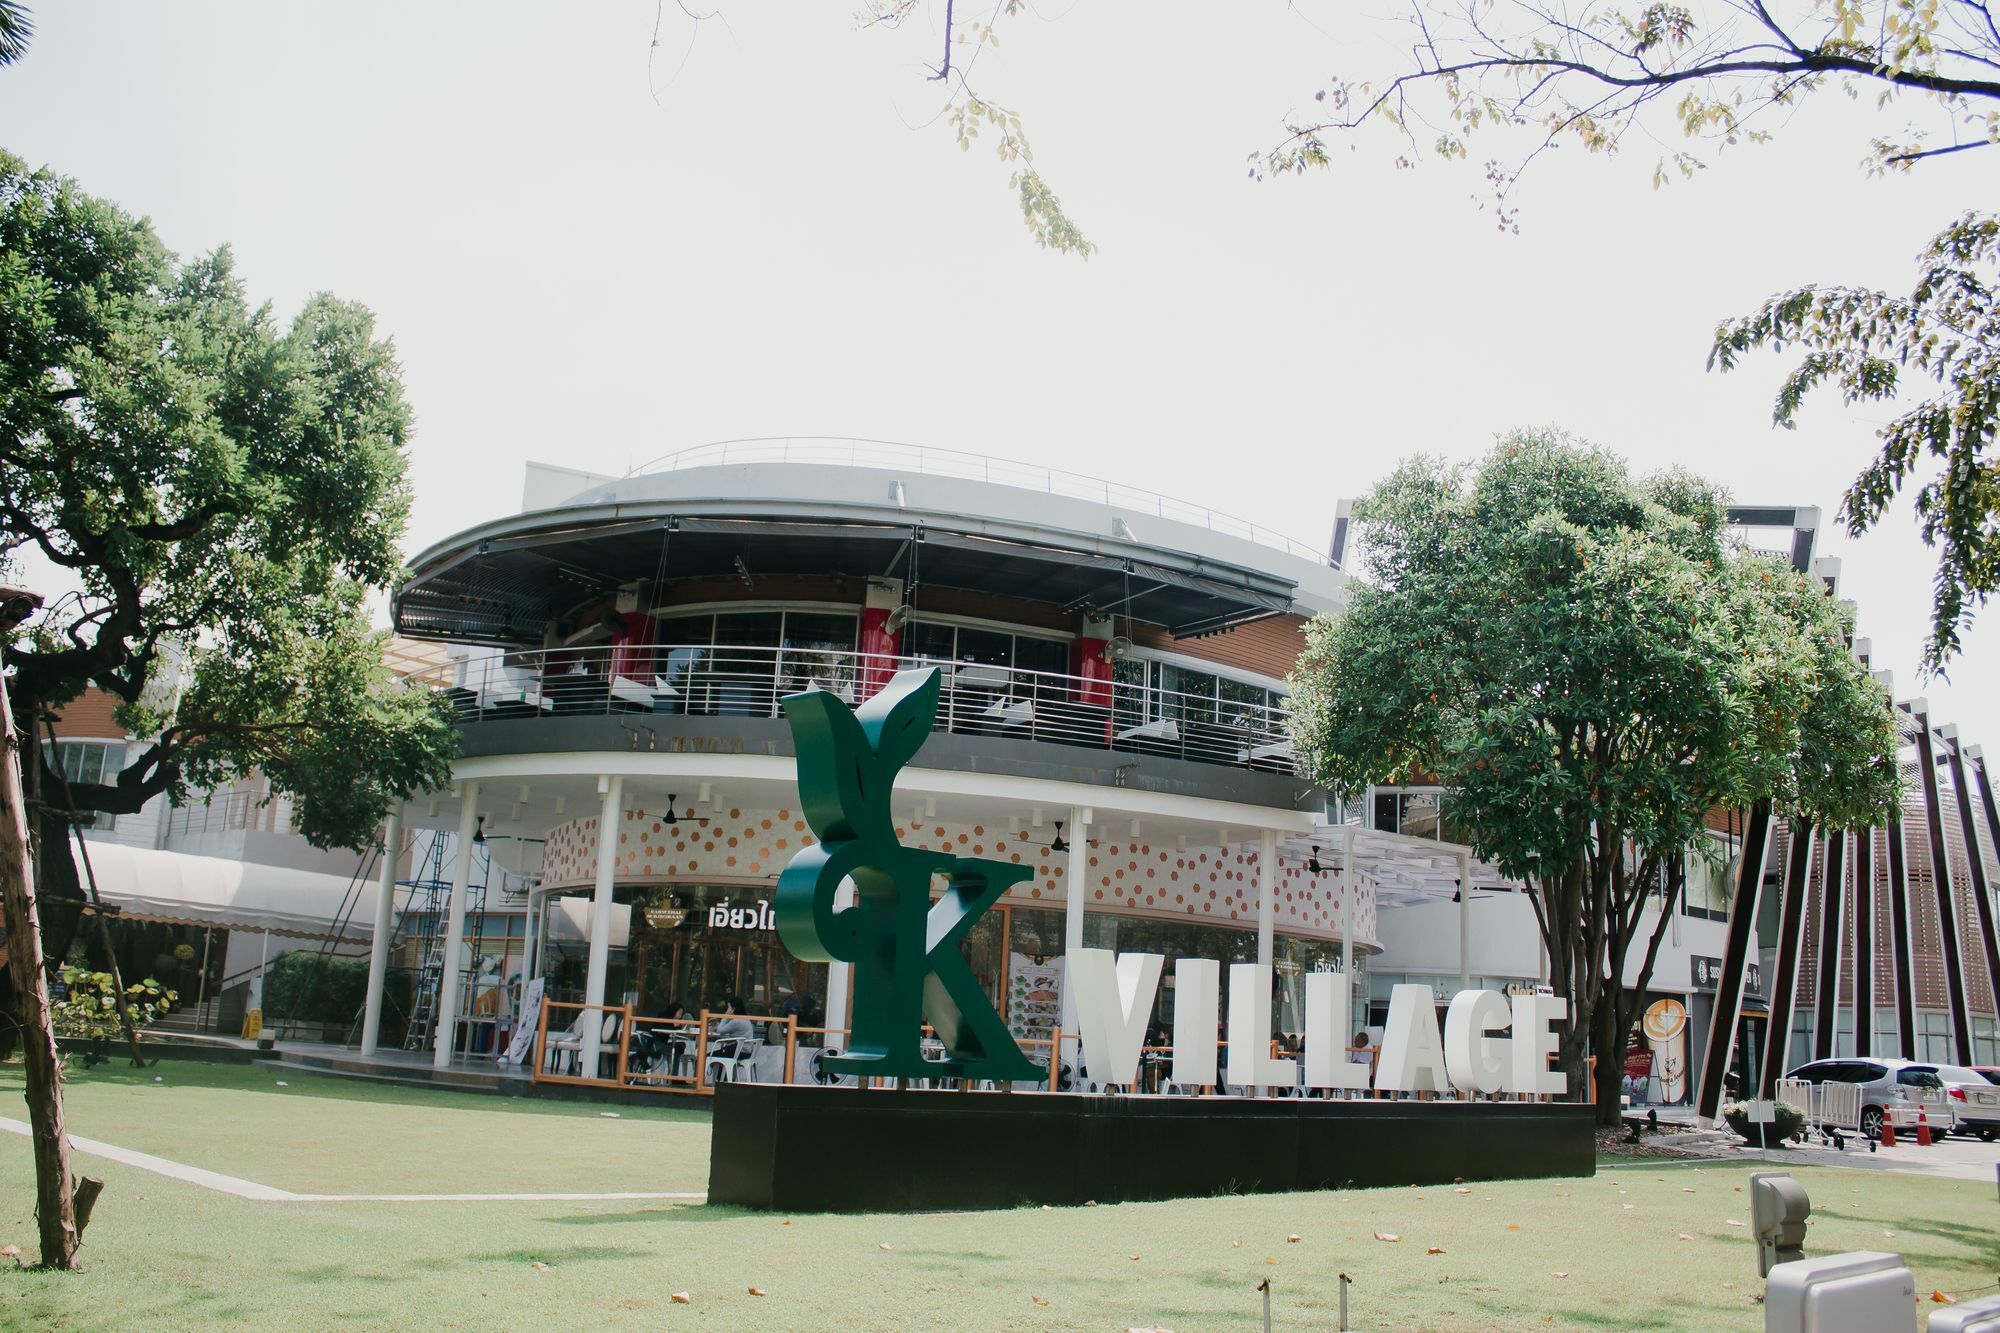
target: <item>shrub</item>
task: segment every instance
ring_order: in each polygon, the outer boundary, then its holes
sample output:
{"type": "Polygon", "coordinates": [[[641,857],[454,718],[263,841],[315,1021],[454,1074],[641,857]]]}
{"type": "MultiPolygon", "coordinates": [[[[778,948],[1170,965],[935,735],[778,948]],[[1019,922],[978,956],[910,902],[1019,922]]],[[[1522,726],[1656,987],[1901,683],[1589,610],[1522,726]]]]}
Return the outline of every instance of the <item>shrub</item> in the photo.
{"type": "Polygon", "coordinates": [[[321,957],[313,951],[296,951],[281,955],[266,973],[263,990],[263,1007],[267,1020],[287,1020],[304,1023],[346,1023],[361,1010],[366,996],[367,963],[321,957]]]}
{"type": "MultiPolygon", "coordinates": [[[[1799,1109],[1781,1102],[1774,1102],[1775,1121],[1761,1127],[1762,1141],[1774,1144],[1804,1139],[1806,1127],[1805,1116],[1799,1109]]],[[[1736,1102],[1721,1107],[1721,1116],[1731,1129],[1748,1142],[1755,1143],[1760,1142],[1760,1126],[1749,1120],[1749,1108],[1746,1102],[1736,1102]]]]}
{"type": "MultiPolygon", "coordinates": [[[[121,1029],[112,974],[64,965],[60,975],[65,988],[64,997],[52,1005],[52,1016],[58,1036],[83,1038],[105,1038],[120,1035],[121,1029]]],[[[145,1027],[166,1013],[178,999],[177,993],[149,977],[126,987],[126,997],[135,1027],[145,1027]]]]}

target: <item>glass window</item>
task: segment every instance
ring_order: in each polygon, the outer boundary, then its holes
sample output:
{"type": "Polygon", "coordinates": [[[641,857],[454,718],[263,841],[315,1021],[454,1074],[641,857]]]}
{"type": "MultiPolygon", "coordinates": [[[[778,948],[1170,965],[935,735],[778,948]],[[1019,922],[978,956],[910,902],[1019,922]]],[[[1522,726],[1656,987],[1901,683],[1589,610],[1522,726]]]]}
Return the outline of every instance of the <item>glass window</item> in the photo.
{"type": "Polygon", "coordinates": [[[1019,670],[1063,674],[1069,672],[1069,644],[1064,642],[1017,635],[1014,646],[1014,666],[1019,670]]]}
{"type": "Polygon", "coordinates": [[[1013,638],[1011,634],[975,628],[959,628],[957,636],[957,660],[1000,666],[1011,666],[1013,638]]]}
{"type": "Polygon", "coordinates": [[[1113,662],[1113,693],[1114,727],[1120,732],[1141,724],[1150,717],[1149,663],[1142,659],[1120,658],[1113,662]]]}
{"type": "Polygon", "coordinates": [[[1411,836],[1435,839],[1440,836],[1439,824],[1441,799],[1438,793],[1404,793],[1400,800],[1398,832],[1411,836]]]}
{"type": "Polygon", "coordinates": [[[936,662],[949,662],[956,659],[956,627],[919,621],[908,626],[904,638],[904,655],[915,663],[936,662]]]}
{"type": "Polygon", "coordinates": [[[718,647],[776,648],[780,646],[783,612],[729,612],[718,614],[715,619],[715,642],[718,647]]]}
{"type": "Polygon", "coordinates": [[[1165,663],[1157,663],[1156,668],[1160,692],[1159,716],[1185,721],[1209,722],[1215,719],[1217,677],[1211,674],[1195,671],[1165,663]]]}
{"type": "MultiPolygon", "coordinates": [[[[114,742],[57,740],[52,763],[71,784],[94,784],[115,783],[125,766],[125,744],[114,742]]],[[[116,816],[99,811],[90,826],[99,830],[111,830],[115,825],[116,816]]]]}

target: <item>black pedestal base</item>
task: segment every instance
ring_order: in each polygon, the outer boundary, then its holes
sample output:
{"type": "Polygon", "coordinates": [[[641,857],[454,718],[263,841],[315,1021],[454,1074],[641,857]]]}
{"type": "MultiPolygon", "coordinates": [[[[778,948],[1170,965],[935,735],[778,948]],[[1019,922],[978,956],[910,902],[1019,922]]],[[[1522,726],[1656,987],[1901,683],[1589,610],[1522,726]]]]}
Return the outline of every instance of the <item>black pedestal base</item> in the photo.
{"type": "Polygon", "coordinates": [[[708,1201],[784,1211],[887,1212],[1075,1204],[1207,1195],[1592,1175],[1595,1166],[1594,1109],[1586,1104],[1086,1096],[877,1090],[745,1083],[717,1088],[708,1201]]]}

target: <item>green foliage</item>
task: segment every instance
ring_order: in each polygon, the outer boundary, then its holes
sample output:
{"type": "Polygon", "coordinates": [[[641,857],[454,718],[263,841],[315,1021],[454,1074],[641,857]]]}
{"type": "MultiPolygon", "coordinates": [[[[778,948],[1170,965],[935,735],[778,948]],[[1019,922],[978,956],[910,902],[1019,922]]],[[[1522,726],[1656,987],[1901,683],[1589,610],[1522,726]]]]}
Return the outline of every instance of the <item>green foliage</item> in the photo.
{"type": "Polygon", "coordinates": [[[1781,1102],[1772,1103],[1775,1116],[1774,1122],[1760,1126],[1749,1119],[1749,1107],[1747,1103],[1737,1102],[1720,1107],[1720,1116],[1732,1130],[1749,1143],[1767,1142],[1775,1144],[1804,1139],[1806,1130],[1805,1114],[1797,1108],[1781,1102]]]}
{"type": "Polygon", "coordinates": [[[0,531],[0,550],[32,549],[76,583],[5,655],[24,716],[61,707],[94,684],[117,699],[120,724],[149,739],[115,781],[73,786],[77,808],[130,813],[154,794],[221,782],[255,766],[295,799],[305,835],[318,845],[362,845],[391,798],[447,781],[455,738],[440,707],[391,679],[364,611],[365,593],[395,575],[409,502],[404,452],[410,420],[392,347],[375,339],[368,310],[320,293],[283,329],[267,307],[250,308],[226,248],[183,264],[143,221],[3,152],[0,156],[0,531]]]}
{"type": "Polygon", "coordinates": [[[1721,490],[1679,470],[1635,482],[1614,455],[1547,430],[1509,435],[1474,469],[1418,458],[1395,471],[1354,511],[1370,580],[1353,584],[1345,614],[1315,620],[1293,679],[1293,732],[1303,771],[1329,790],[1353,794],[1372,784],[1438,783],[1455,793],[1453,815],[1483,857],[1531,885],[1557,985],[1574,1006],[1568,1055],[1578,1058],[1600,994],[1610,993],[1638,936],[1640,914],[1664,881],[1677,894],[1679,857],[1702,839],[1709,811],[1763,801],[1824,826],[1862,826],[1895,805],[1894,718],[1888,698],[1847,648],[1843,615],[1824,590],[1776,559],[1729,545],[1721,490]]]}
{"type": "Polygon", "coordinates": [[[1936,388],[1879,430],[1883,448],[1848,489],[1840,515],[1857,535],[1873,524],[1927,456],[1942,465],[1916,492],[1915,505],[1925,542],[1941,550],[1933,591],[1932,629],[1923,654],[1926,671],[1943,671],[1975,610],[2000,587],[2000,475],[1989,449],[2000,411],[2000,217],[1970,212],[1939,233],[1918,257],[1919,279],[1908,297],[1851,288],[1809,286],[1774,296],[1752,315],[1723,323],[1716,334],[1709,365],[1729,371],[1752,349],[1786,350],[1795,345],[1806,353],[1776,395],[1774,420],[1792,429],[1805,400],[1816,388],[1837,388],[1844,403],[1881,402],[1903,406],[1916,397],[1913,380],[1936,388]]]}
{"type": "Polygon", "coordinates": [[[288,1020],[306,1023],[344,1023],[352,1019],[365,1003],[368,968],[365,962],[320,957],[314,950],[285,952],[266,971],[263,989],[263,1008],[267,1021],[288,1020]]]}
{"type": "Polygon", "coordinates": [[[27,6],[20,0],[0,0],[0,67],[16,63],[25,55],[29,40],[33,34],[33,23],[27,6]]]}
{"type": "MultiPolygon", "coordinates": [[[[111,974],[65,965],[60,974],[66,992],[61,1000],[51,1004],[52,1017],[58,1036],[95,1039],[122,1036],[115,983],[111,974]]],[[[135,1028],[144,1028],[166,1014],[178,1000],[178,994],[150,977],[126,987],[126,998],[135,1028]]]]}

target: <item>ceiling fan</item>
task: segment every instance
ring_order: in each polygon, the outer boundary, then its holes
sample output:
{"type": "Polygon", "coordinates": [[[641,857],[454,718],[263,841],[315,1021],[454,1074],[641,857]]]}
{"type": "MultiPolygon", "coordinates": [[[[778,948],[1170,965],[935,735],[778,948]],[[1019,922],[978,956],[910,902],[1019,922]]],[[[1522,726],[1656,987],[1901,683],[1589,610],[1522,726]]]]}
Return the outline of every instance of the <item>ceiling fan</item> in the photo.
{"type": "Polygon", "coordinates": [[[684,817],[678,815],[676,794],[668,793],[668,808],[661,820],[663,825],[673,827],[683,824],[699,824],[704,825],[710,822],[710,817],[691,814],[684,817]]]}

